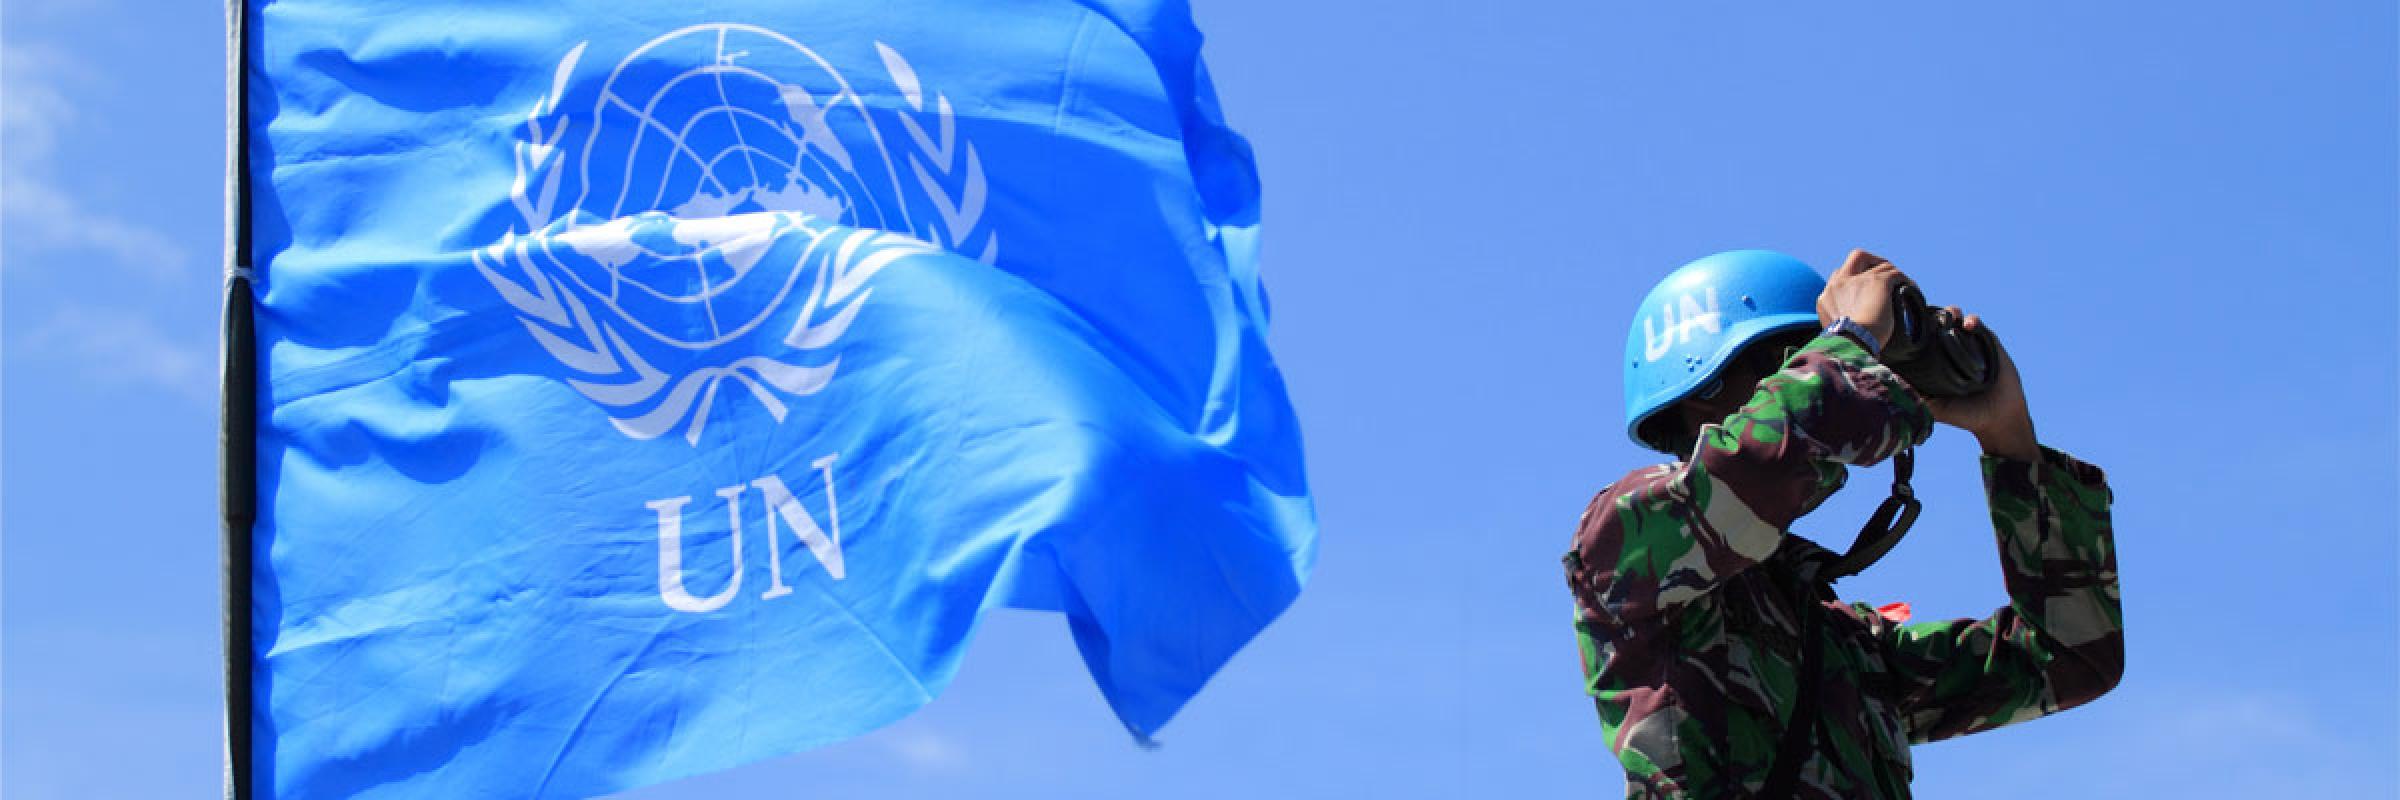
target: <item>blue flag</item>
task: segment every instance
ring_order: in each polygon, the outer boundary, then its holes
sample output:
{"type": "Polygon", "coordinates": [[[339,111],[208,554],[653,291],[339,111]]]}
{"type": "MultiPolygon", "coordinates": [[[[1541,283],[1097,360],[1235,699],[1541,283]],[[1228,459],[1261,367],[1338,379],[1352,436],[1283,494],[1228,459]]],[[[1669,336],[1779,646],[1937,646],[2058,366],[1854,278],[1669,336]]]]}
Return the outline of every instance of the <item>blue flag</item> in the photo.
{"type": "Polygon", "coordinates": [[[1188,11],[1180,2],[540,2],[270,0],[245,7],[245,214],[257,290],[259,514],[253,537],[254,786],[266,797],[516,797],[589,795],[716,769],[852,737],[911,713],[947,685],[982,612],[999,606],[1062,611],[1104,698],[1136,735],[1152,733],[1295,597],[1314,558],[1314,523],[1293,415],[1263,342],[1267,310],[1256,273],[1257,183],[1248,147],[1219,114],[1188,11]]]}

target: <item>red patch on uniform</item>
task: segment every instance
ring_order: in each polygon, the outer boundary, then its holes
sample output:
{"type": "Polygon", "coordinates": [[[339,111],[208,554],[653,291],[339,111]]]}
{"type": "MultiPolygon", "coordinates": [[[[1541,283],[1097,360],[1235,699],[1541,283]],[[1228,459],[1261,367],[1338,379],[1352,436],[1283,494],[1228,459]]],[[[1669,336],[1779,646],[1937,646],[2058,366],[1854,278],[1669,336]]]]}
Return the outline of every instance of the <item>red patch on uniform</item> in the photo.
{"type": "Polygon", "coordinates": [[[1903,624],[1911,617],[1912,610],[1907,602],[1896,602],[1877,607],[1877,613],[1894,624],[1903,624]]]}

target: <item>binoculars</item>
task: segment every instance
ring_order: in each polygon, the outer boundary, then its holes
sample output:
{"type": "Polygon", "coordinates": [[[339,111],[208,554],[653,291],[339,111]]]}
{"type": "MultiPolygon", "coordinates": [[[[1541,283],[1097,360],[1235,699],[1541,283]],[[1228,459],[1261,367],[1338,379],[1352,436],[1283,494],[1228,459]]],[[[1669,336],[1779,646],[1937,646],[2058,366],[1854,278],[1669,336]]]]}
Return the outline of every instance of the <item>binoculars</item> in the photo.
{"type": "Polygon", "coordinates": [[[1963,319],[1946,309],[1931,307],[1917,286],[1902,282],[1893,292],[1894,330],[1882,350],[1881,360],[1923,396],[1945,398],[1971,396],[1988,389],[1997,377],[1999,358],[1996,340],[1988,330],[1980,329],[1970,332],[1963,328],[1963,319]]]}

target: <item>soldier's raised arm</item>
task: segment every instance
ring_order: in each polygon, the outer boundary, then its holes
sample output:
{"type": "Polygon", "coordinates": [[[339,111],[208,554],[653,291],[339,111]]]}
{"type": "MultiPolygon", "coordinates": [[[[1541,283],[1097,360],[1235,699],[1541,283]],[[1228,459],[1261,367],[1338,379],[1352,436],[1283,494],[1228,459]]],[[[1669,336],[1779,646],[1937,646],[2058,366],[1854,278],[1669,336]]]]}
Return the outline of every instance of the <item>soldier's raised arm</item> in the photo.
{"type": "Polygon", "coordinates": [[[2100,469],[2045,447],[2033,462],[1986,455],[1982,468],[2011,604],[1983,619],[1891,625],[1860,605],[1852,609],[1888,643],[1892,670],[1901,683],[1900,710],[1912,742],[1935,741],[2035,718],[2086,703],[2115,687],[2122,674],[2124,659],[2121,606],[2109,509],[2112,496],[2100,469]]]}
{"type": "MultiPolygon", "coordinates": [[[[2011,604],[1984,619],[1889,627],[1878,632],[1887,638],[1894,670],[1904,683],[1900,709],[1914,741],[1931,741],[1993,728],[2083,704],[2114,687],[2122,675],[2124,658],[2121,605],[2110,515],[2111,493],[2100,469],[2037,443],[2017,368],[2004,347],[1995,347],[2000,365],[1993,387],[1981,395],[1937,401],[1932,405],[1937,419],[1974,432],[1986,453],[1981,466],[2011,604]]],[[[1965,316],[1969,329],[1982,328],[1980,318],[1965,316]]]]}

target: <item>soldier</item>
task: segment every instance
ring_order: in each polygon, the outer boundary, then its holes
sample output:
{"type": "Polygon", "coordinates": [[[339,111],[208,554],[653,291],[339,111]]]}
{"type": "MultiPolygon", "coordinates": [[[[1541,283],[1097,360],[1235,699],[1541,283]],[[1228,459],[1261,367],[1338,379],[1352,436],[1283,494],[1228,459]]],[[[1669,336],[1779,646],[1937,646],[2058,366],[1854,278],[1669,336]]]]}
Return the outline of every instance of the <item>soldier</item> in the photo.
{"type": "Polygon", "coordinates": [[[2100,469],[2038,444],[2015,367],[2002,350],[1992,387],[1967,398],[1926,399],[1877,359],[1893,330],[1892,290],[1907,278],[1886,260],[1856,250],[1828,281],[1789,255],[1753,250],[1710,255],[1674,271],[1645,298],[1627,342],[1628,432],[1638,443],[1684,460],[1634,471],[1599,493],[1584,513],[1566,564],[1588,693],[1595,698],[1607,743],[1628,774],[1628,797],[1906,798],[1912,775],[1908,745],[1987,730],[2085,703],[2114,687],[2122,672],[2121,611],[2109,514],[2111,495],[2100,469]],[[1788,532],[1789,525],[1842,486],[1847,466],[1871,466],[1923,441],[1936,421],[1971,431],[1983,447],[1981,465],[2010,604],[1982,620],[1908,623],[1906,606],[1838,602],[1829,586],[1839,555],[1788,532]]]}

